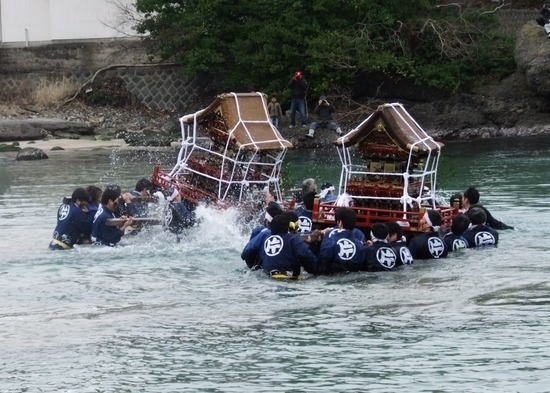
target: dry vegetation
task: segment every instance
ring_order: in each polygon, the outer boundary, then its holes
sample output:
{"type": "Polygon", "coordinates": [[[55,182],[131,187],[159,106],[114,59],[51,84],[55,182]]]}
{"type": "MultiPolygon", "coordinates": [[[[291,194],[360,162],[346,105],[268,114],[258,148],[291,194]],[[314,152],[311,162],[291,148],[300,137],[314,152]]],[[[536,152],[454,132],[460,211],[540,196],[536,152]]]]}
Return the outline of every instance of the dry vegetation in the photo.
{"type": "Polygon", "coordinates": [[[59,105],[65,101],[68,98],[72,96],[80,89],[81,85],[79,81],[74,78],[63,77],[58,79],[41,81],[36,90],[31,94],[30,98],[32,103],[41,107],[54,107],[59,105]]]}

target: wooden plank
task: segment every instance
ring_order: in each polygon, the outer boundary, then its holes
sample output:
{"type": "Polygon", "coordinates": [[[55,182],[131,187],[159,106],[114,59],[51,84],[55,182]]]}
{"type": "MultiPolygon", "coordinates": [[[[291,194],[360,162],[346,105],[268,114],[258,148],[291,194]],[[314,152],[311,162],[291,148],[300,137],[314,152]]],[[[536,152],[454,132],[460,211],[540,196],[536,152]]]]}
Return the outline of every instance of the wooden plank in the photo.
{"type": "Polygon", "coordinates": [[[144,202],[150,203],[154,203],[158,202],[158,198],[155,196],[132,196],[131,203],[146,203],[144,202]]]}
{"type": "MultiPolygon", "coordinates": [[[[148,218],[133,218],[133,223],[137,225],[158,225],[162,223],[162,220],[161,220],[157,218],[152,218],[146,217],[148,218]]],[[[123,225],[126,221],[126,219],[122,218],[110,218],[112,219],[107,219],[106,224],[108,226],[115,226],[119,227],[123,225]]]]}

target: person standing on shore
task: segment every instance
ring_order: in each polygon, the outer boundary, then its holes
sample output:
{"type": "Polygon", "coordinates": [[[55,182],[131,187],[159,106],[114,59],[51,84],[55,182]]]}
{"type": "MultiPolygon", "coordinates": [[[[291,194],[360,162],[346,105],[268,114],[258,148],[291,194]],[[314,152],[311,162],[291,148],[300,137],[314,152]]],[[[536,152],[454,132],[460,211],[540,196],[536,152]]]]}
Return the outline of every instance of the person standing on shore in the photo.
{"type": "Polygon", "coordinates": [[[289,127],[290,129],[295,128],[296,124],[295,119],[296,111],[300,111],[299,112],[301,116],[302,127],[307,127],[308,121],[306,110],[306,96],[308,85],[301,71],[296,71],[294,75],[287,85],[289,89],[291,89],[290,123],[289,127]]]}
{"type": "Polygon", "coordinates": [[[274,95],[271,99],[271,101],[268,105],[268,110],[272,123],[275,127],[275,128],[279,129],[279,122],[283,115],[282,114],[282,110],[280,105],[277,101],[277,99],[274,95]]]}

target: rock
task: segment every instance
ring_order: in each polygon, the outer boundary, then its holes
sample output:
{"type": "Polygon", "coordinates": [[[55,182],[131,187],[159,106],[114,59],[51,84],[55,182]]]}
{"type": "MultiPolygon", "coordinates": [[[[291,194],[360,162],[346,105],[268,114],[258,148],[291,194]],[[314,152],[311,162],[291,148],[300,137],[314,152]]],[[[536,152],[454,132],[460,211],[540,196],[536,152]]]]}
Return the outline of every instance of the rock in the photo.
{"type": "Polygon", "coordinates": [[[170,136],[163,132],[151,129],[146,129],[141,131],[129,131],[121,133],[117,133],[115,137],[124,139],[125,142],[131,146],[143,146],[166,147],[171,146],[173,140],[170,136]]]}
{"type": "Polygon", "coordinates": [[[9,145],[7,144],[0,144],[0,152],[7,152],[20,151],[21,149],[18,144],[14,143],[13,143],[9,145]]]}
{"type": "Polygon", "coordinates": [[[518,68],[527,78],[528,83],[532,89],[542,96],[550,96],[550,78],[548,78],[548,73],[550,69],[550,41],[546,36],[544,29],[533,20],[524,25],[517,35],[514,56],[518,68]]]}
{"type": "Polygon", "coordinates": [[[94,128],[83,122],[72,121],[68,121],[60,119],[52,118],[53,119],[45,118],[35,118],[33,119],[27,119],[21,120],[22,123],[30,125],[34,127],[44,129],[52,134],[57,136],[58,133],[69,133],[81,135],[94,135],[94,128]]]}
{"type": "Polygon", "coordinates": [[[44,130],[35,127],[19,120],[0,120],[0,142],[4,141],[25,140],[41,139],[45,136],[44,130]]]}
{"type": "Polygon", "coordinates": [[[34,160],[47,159],[49,158],[45,153],[43,150],[37,148],[27,147],[19,151],[16,157],[16,161],[29,160],[34,160]]]}
{"type": "Polygon", "coordinates": [[[51,151],[61,151],[66,150],[60,146],[55,146],[51,148],[51,151]]]}

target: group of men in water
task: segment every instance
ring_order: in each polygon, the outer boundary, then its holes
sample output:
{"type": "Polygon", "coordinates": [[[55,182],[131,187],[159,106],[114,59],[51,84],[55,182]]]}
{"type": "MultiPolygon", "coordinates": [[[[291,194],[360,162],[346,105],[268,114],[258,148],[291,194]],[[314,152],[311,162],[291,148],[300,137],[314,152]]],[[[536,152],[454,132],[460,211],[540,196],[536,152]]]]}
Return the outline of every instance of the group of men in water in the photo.
{"type": "Polygon", "coordinates": [[[498,230],[513,228],[495,219],[486,208],[479,204],[479,192],[473,187],[468,188],[462,195],[458,194],[451,197],[451,204],[461,212],[453,217],[450,227],[444,227],[442,216],[437,209],[427,209],[418,222],[420,233],[408,238],[404,236],[402,222],[382,222],[374,224],[370,229],[368,240],[364,232],[355,227],[356,221],[356,212],[350,207],[335,207],[334,213],[335,227],[312,232],[312,213],[314,198],[319,195],[321,200],[335,200],[331,192],[334,188],[328,183],[324,185],[320,194],[316,193],[314,179],[306,179],[303,185],[301,205],[295,211],[285,211],[274,201],[268,203],[265,213],[264,225],[254,229],[247,244],[243,250],[241,257],[250,269],[262,269],[272,278],[301,278],[302,269],[313,275],[346,272],[368,271],[372,272],[393,270],[401,265],[411,265],[414,260],[446,258],[449,253],[460,249],[496,245],[499,239],[498,230]],[[317,233],[322,240],[317,241],[312,237],[317,233]]]}
{"type": "Polygon", "coordinates": [[[135,222],[135,218],[149,218],[149,211],[148,202],[152,200],[165,202],[164,221],[166,228],[175,234],[179,241],[179,235],[187,228],[195,224],[195,216],[192,205],[183,200],[178,190],[164,190],[158,187],[154,187],[150,180],[143,178],[138,181],[134,190],[123,194],[119,185],[109,185],[103,190],[97,186],[79,187],[74,190],[70,199],[65,197],[57,212],[57,224],[48,247],[53,250],[66,250],[71,249],[77,244],[90,244],[109,246],[116,246],[126,233],[137,234],[141,228],[135,222]],[[121,225],[112,225],[109,220],[118,218],[122,219],[121,225]]]}

